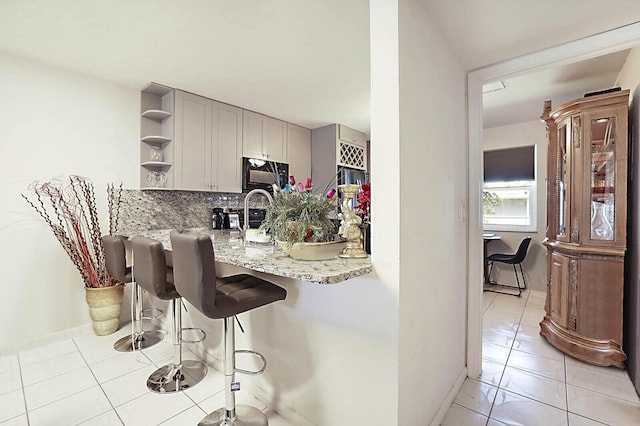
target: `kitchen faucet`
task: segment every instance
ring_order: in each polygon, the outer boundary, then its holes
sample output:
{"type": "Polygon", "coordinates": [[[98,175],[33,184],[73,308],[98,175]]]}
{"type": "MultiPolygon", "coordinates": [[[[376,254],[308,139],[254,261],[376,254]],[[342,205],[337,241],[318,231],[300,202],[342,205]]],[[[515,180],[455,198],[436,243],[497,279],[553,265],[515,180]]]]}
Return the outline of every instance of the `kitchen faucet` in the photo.
{"type": "Polygon", "coordinates": [[[259,193],[267,197],[269,204],[273,204],[273,199],[270,193],[263,189],[252,189],[246,196],[244,202],[244,224],[243,229],[246,236],[246,232],[249,228],[249,200],[254,194],[259,193]]]}

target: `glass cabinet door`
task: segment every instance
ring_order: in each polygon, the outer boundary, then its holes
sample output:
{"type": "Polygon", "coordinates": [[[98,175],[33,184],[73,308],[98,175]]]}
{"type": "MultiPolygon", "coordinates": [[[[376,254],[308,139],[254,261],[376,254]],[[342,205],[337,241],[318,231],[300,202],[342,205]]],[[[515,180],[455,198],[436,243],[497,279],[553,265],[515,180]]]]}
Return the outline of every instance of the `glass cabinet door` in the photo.
{"type": "Polygon", "coordinates": [[[604,116],[590,119],[590,151],[589,155],[590,165],[590,240],[615,241],[615,223],[616,175],[616,133],[617,125],[615,116],[604,116]]]}
{"type": "Polygon", "coordinates": [[[557,218],[557,225],[556,234],[558,240],[568,241],[569,212],[570,206],[569,200],[570,194],[570,189],[569,185],[570,179],[571,134],[570,121],[566,120],[559,125],[558,130],[557,175],[556,184],[557,210],[556,214],[557,218]]]}

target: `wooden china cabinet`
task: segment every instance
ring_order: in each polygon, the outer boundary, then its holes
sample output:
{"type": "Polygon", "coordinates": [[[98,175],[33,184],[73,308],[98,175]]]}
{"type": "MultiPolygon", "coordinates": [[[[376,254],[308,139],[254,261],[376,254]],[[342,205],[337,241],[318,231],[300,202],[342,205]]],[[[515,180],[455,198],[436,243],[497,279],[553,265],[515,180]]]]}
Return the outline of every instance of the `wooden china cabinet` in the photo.
{"type": "Polygon", "coordinates": [[[576,99],[551,111],[551,102],[547,100],[541,119],[546,123],[548,146],[547,199],[547,232],[544,244],[547,248],[547,293],[544,320],[540,323],[541,334],[556,348],[573,357],[597,365],[623,367],[626,356],[622,349],[623,322],[624,259],[626,248],[627,194],[627,152],[628,90],[619,90],[576,99]]]}

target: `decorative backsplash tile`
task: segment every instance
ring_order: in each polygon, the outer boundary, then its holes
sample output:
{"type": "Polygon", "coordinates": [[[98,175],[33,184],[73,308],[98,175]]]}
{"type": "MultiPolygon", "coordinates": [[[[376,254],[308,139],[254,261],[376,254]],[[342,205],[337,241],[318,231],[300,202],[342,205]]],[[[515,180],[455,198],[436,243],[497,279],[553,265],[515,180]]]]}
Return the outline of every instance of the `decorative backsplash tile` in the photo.
{"type": "MultiPolygon", "coordinates": [[[[211,216],[213,207],[226,207],[232,210],[244,209],[244,193],[193,192],[187,191],[149,190],[145,191],[129,189],[123,189],[119,214],[117,232],[128,234],[137,233],[147,230],[200,228],[211,227],[211,216]]],[[[268,204],[268,200],[260,195],[250,199],[250,208],[265,208],[268,204]]]]}

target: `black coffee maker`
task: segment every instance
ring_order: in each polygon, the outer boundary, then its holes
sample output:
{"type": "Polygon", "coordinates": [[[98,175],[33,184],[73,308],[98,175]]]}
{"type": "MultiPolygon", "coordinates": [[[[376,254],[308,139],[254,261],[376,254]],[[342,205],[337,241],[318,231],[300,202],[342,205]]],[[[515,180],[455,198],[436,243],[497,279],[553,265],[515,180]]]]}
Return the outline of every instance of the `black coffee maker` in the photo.
{"type": "Polygon", "coordinates": [[[213,208],[212,219],[212,229],[225,229],[224,224],[223,208],[213,208]]]}

